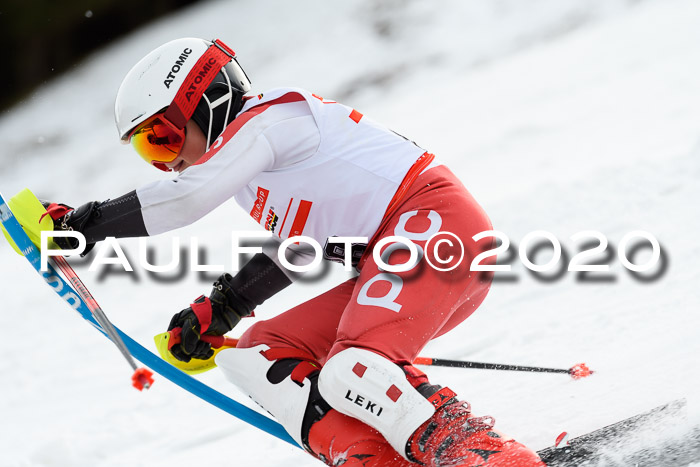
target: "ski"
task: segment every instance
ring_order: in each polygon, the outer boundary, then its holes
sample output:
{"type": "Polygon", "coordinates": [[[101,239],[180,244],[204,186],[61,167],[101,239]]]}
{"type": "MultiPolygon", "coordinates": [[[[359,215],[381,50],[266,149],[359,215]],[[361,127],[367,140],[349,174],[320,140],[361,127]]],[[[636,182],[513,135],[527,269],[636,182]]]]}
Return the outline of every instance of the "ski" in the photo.
{"type": "MultiPolygon", "coordinates": [[[[648,411],[571,439],[561,447],[554,446],[538,451],[541,458],[549,467],[569,467],[585,465],[626,465],[639,467],[664,465],[673,466],[685,466],[700,459],[700,426],[681,435],[671,428],[678,426],[683,419],[686,403],[685,399],[679,399],[660,406],[648,411]]],[[[557,442],[562,443],[561,434],[557,442]]]]}
{"type": "MultiPolygon", "coordinates": [[[[115,326],[114,329],[132,356],[154,371],[203,400],[247,423],[280,439],[296,446],[296,442],[290,437],[281,425],[268,417],[241,404],[179,370],[151,352],[115,326]]],[[[96,320],[85,302],[80,296],[49,262],[45,271],[41,271],[41,263],[39,250],[34,244],[0,193],[0,221],[7,235],[15,244],[18,250],[29,262],[46,283],[74,310],[97,330],[109,338],[107,333],[96,320]]]]}

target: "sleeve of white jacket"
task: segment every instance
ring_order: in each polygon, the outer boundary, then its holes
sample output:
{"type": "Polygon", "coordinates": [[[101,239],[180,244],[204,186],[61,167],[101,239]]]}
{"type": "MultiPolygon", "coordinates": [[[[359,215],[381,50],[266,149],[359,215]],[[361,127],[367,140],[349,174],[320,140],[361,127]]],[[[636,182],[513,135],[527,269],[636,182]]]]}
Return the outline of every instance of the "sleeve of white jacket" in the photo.
{"type": "Polygon", "coordinates": [[[99,203],[95,209],[96,213],[84,227],[82,232],[91,244],[110,236],[121,238],[155,235],[191,224],[231,198],[263,171],[281,169],[313,156],[320,142],[320,133],[308,106],[304,101],[275,105],[247,121],[215,152],[206,161],[188,168],[176,178],[150,183],[120,197],[99,203]]]}
{"type": "Polygon", "coordinates": [[[141,207],[144,224],[148,235],[155,235],[191,224],[231,198],[261,172],[285,167],[313,155],[320,141],[320,133],[307,105],[304,101],[273,106],[248,121],[206,162],[188,167],[178,178],[150,183],[136,190],[141,207]]]}
{"type": "Polygon", "coordinates": [[[137,189],[137,194],[141,204],[141,211],[146,229],[150,236],[179,228],[193,223],[232,197],[258,174],[272,166],[274,159],[269,143],[263,134],[251,135],[247,134],[237,139],[236,144],[230,144],[223,148],[209,160],[202,164],[191,166],[175,179],[154,182],[137,189]]]}

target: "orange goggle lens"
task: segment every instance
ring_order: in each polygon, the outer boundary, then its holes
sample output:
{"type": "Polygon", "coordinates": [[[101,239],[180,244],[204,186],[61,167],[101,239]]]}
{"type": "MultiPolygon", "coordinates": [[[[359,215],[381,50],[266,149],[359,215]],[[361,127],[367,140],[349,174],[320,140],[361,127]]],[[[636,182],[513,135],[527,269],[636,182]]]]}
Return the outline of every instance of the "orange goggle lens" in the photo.
{"type": "Polygon", "coordinates": [[[179,154],[184,144],[185,136],[184,129],[178,129],[171,125],[160,116],[154,116],[139,126],[132,134],[130,140],[131,144],[139,155],[150,164],[154,165],[162,170],[166,170],[163,163],[172,162],[179,154]]]}

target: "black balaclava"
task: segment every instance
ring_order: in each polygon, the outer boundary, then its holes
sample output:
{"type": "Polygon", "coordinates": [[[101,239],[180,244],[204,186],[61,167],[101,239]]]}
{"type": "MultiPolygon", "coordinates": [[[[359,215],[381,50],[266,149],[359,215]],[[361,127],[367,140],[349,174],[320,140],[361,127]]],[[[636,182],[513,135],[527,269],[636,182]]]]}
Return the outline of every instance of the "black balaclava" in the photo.
{"type": "Polygon", "coordinates": [[[226,127],[233,121],[243,105],[243,97],[245,93],[239,86],[233,73],[229,72],[228,66],[222,69],[217,75],[214,80],[209,86],[195,109],[192,119],[199,127],[203,132],[205,136],[210,135],[207,144],[207,149],[211,146],[216,139],[221,135],[226,127]],[[211,134],[209,134],[210,108],[210,103],[214,103],[223,96],[224,96],[231,91],[232,95],[229,99],[219,104],[213,109],[212,116],[211,134]],[[229,80],[227,80],[225,74],[227,72],[229,80]],[[230,109],[227,108],[230,101],[230,109]]]}

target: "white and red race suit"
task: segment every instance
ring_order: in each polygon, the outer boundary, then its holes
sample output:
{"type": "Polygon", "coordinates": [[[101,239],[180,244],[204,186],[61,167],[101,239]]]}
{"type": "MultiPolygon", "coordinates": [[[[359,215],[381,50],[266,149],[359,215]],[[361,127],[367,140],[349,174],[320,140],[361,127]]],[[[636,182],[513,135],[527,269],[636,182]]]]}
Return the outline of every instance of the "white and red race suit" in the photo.
{"type": "MultiPolygon", "coordinates": [[[[194,222],[233,196],[241,207],[263,227],[280,240],[300,235],[309,236],[325,247],[329,237],[340,236],[368,237],[372,244],[389,235],[403,236],[422,247],[431,235],[440,231],[450,232],[460,239],[466,251],[460,267],[448,272],[438,271],[421,261],[419,275],[415,270],[395,274],[388,280],[376,280],[379,269],[368,250],[359,265],[362,271],[358,279],[350,280],[354,287],[340,286],[335,293],[343,296],[340,304],[317,303],[304,308],[305,320],[320,324],[330,320],[333,330],[343,316],[338,332],[327,336],[322,349],[311,349],[321,362],[325,360],[331,344],[340,346],[339,336],[348,341],[345,345],[385,346],[375,349],[392,360],[410,361],[428,340],[441,333],[443,326],[453,327],[476,308],[488,289],[488,281],[476,281],[477,274],[468,270],[471,260],[490,243],[476,244],[470,237],[491,227],[488,218],[462,185],[447,168],[436,163],[433,156],[412,142],[368,118],[356,110],[300,89],[280,88],[249,98],[237,116],[201,159],[175,179],[154,182],[136,190],[145,229],[150,236],[194,222]],[[377,336],[373,345],[357,341],[372,334],[364,332],[382,321],[382,329],[389,330],[386,320],[395,321],[402,331],[377,336]],[[378,300],[384,287],[388,287],[390,300],[378,300]],[[371,290],[364,290],[365,276],[372,281],[371,290]],[[372,308],[365,312],[355,312],[352,306],[372,308]],[[344,323],[357,329],[346,333],[344,323]],[[465,311],[459,307],[468,301],[465,311]],[[398,336],[405,337],[392,345],[398,336]],[[440,302],[432,304],[430,298],[440,302]]],[[[461,256],[462,252],[443,244],[440,257],[461,256]]],[[[294,344],[312,346],[303,335],[294,332],[294,344]]],[[[399,251],[390,256],[393,262],[405,261],[404,252],[399,251]]]]}
{"type": "MultiPolygon", "coordinates": [[[[311,237],[323,247],[326,259],[339,260],[345,256],[327,245],[329,237],[368,237],[367,248],[360,248],[352,260],[360,275],[274,318],[256,323],[243,334],[238,345],[243,348],[264,344],[276,349],[297,349],[312,355],[320,365],[343,350],[354,347],[370,350],[400,365],[416,385],[428,379],[410,364],[430,340],[454,328],[476,310],[488,292],[492,277],[469,270],[474,257],[491,247],[491,238],[475,242],[472,236],[492,228],[488,217],[452,172],[416,144],[378,124],[356,110],[299,89],[281,87],[248,99],[238,115],[201,159],[174,179],[151,183],[113,201],[105,201],[100,223],[84,231],[89,244],[109,236],[154,235],[193,223],[231,197],[279,241],[301,235],[311,237]],[[420,247],[420,261],[408,271],[390,272],[379,267],[372,253],[373,246],[390,236],[404,237],[420,247]],[[436,255],[428,240],[439,245],[436,255]]],[[[288,285],[293,275],[283,270],[276,255],[258,254],[235,276],[253,307],[288,285]]],[[[409,251],[386,244],[381,251],[385,263],[394,265],[408,263],[409,251]]]]}
{"type": "Polygon", "coordinates": [[[303,90],[285,88],[269,91],[247,100],[241,111],[201,160],[173,180],[155,182],[137,190],[146,230],[152,235],[190,224],[233,196],[241,207],[265,228],[281,239],[301,235],[312,237],[322,245],[332,236],[372,236],[376,231],[390,202],[408,171],[425,150],[348,107],[313,95],[303,90]]]}
{"type": "MultiPolygon", "coordinates": [[[[172,180],[155,181],[117,199],[103,203],[100,219],[83,232],[89,244],[103,239],[108,235],[120,237],[154,235],[193,223],[231,197],[278,241],[300,235],[311,237],[324,247],[332,236],[368,237],[369,245],[363,256],[361,247],[353,260],[361,274],[335,289],[272,320],[262,322],[250,331],[264,336],[252,341],[278,338],[290,345],[303,346],[322,362],[343,347],[356,345],[374,350],[394,361],[411,361],[430,339],[451,329],[474,311],[487,293],[491,278],[469,270],[470,263],[478,254],[491,246],[490,238],[475,243],[471,236],[491,228],[490,220],[456,177],[422,148],[353,109],[296,88],[278,88],[247,99],[238,115],[201,159],[172,180]],[[447,272],[428,266],[425,260],[409,272],[391,273],[381,272],[371,253],[371,246],[386,236],[403,236],[424,249],[426,241],[438,231],[451,233],[464,244],[461,251],[453,236],[450,243],[442,242],[439,256],[461,258],[460,266],[447,272]],[[305,314],[306,329],[315,328],[308,336],[294,327],[299,310],[305,314]]],[[[272,261],[280,268],[263,282],[267,289],[254,291],[250,301],[257,305],[288,284],[295,275],[283,270],[275,253],[251,262],[251,267],[262,269],[272,261]]],[[[390,263],[406,262],[408,252],[400,249],[390,255],[390,263]]],[[[326,259],[343,260],[344,254],[332,254],[338,248],[325,248],[326,259]]],[[[246,279],[261,275],[249,270],[246,279]]],[[[446,269],[438,257],[433,264],[446,269]]]]}

